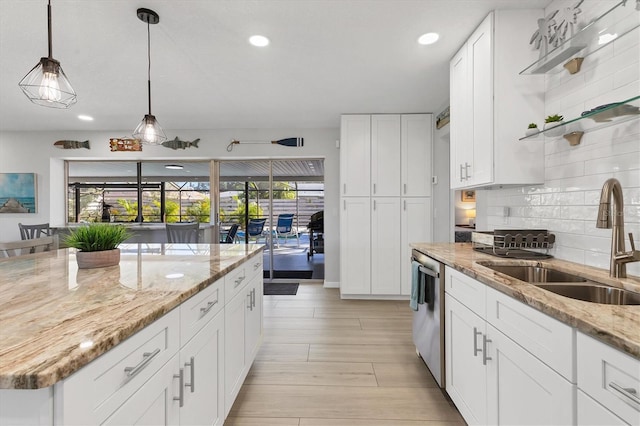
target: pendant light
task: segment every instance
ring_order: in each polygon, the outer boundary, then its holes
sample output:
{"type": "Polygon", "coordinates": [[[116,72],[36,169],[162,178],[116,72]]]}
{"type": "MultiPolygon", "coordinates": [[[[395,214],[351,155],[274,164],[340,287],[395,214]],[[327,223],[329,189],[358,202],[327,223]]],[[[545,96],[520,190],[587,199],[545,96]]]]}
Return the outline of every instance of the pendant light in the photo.
{"type": "Polygon", "coordinates": [[[47,8],[48,18],[48,57],[42,57],[40,60],[19,83],[19,86],[25,94],[33,103],[47,107],[58,108],[67,108],[75,103],[77,97],[75,92],[68,80],[59,62],[52,57],[52,30],[51,7],[51,1],[49,0],[47,8]]]}
{"type": "Polygon", "coordinates": [[[165,141],[167,137],[154,116],[151,112],[151,92],[150,71],[151,67],[150,44],[150,24],[157,24],[159,21],[159,15],[150,9],[140,8],[137,11],[137,15],[140,20],[147,23],[148,43],[148,112],[134,131],[133,137],[140,140],[143,144],[158,145],[165,141]]]}

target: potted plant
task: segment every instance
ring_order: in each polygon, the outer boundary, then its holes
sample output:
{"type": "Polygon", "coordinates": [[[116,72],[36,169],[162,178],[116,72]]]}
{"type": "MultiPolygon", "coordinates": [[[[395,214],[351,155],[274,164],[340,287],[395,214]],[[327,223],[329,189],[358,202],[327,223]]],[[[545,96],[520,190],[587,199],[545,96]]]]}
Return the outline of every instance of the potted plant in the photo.
{"type": "Polygon", "coordinates": [[[116,248],[123,242],[132,236],[132,233],[122,225],[112,225],[104,223],[93,223],[86,226],[84,226],[71,230],[68,236],[63,239],[64,244],[77,249],[76,258],[79,269],[84,269],[104,267],[118,265],[120,258],[120,249],[116,248]]]}
{"type": "Polygon", "coordinates": [[[550,136],[558,136],[562,134],[563,130],[561,126],[563,122],[563,116],[558,114],[553,114],[555,115],[550,115],[545,118],[545,123],[544,128],[545,130],[556,127],[558,127],[549,132],[545,132],[550,136]]]}
{"type": "Polygon", "coordinates": [[[536,123],[530,123],[528,126],[528,128],[525,133],[526,136],[529,136],[539,132],[538,128],[536,123]]]}

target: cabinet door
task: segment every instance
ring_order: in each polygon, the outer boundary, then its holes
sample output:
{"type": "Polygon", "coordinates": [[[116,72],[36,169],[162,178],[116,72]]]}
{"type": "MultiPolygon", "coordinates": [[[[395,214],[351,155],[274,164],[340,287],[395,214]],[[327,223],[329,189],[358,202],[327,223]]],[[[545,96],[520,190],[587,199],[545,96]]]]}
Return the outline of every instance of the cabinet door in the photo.
{"type": "Polygon", "coordinates": [[[467,185],[466,180],[467,167],[472,162],[473,150],[471,108],[471,92],[468,59],[468,45],[466,43],[450,61],[450,114],[452,118],[450,125],[450,184],[452,189],[461,188],[467,185]]]}
{"type": "Polygon", "coordinates": [[[179,379],[173,376],[178,373],[180,368],[179,359],[177,355],[169,361],[136,392],[130,397],[112,414],[101,424],[106,425],[180,425],[179,401],[173,398],[179,398],[179,379]]]}
{"type": "Polygon", "coordinates": [[[245,365],[245,310],[249,300],[244,287],[232,300],[225,305],[224,355],[225,389],[225,418],[230,410],[234,400],[238,393],[242,384],[243,378],[243,372],[245,365]]]}
{"type": "Polygon", "coordinates": [[[587,395],[582,390],[578,389],[577,394],[577,424],[587,426],[611,426],[618,425],[622,426],[627,424],[604,407],[587,395]]]}
{"type": "Polygon", "coordinates": [[[262,317],[263,285],[262,274],[258,274],[250,283],[246,290],[249,296],[249,302],[245,311],[245,358],[246,368],[248,369],[253,361],[258,351],[262,335],[262,317]]]}
{"type": "Polygon", "coordinates": [[[370,196],[371,169],[371,115],[342,115],[341,120],[340,163],[341,193],[344,196],[370,196]]]}
{"type": "Polygon", "coordinates": [[[371,294],[371,246],[371,203],[369,198],[352,198],[348,197],[342,199],[342,209],[340,219],[340,286],[342,294],[371,294]]]}
{"type": "Polygon", "coordinates": [[[401,195],[405,196],[426,197],[431,195],[432,187],[431,183],[432,173],[432,114],[410,114],[401,116],[401,150],[402,160],[401,164],[402,176],[402,182],[401,195]]]}
{"type": "Polygon", "coordinates": [[[371,294],[378,295],[399,295],[401,290],[400,279],[401,274],[400,259],[401,255],[400,220],[400,198],[394,197],[386,198],[372,198],[373,208],[371,215],[371,294]]]}
{"type": "Polygon", "coordinates": [[[401,134],[400,115],[388,114],[371,116],[371,195],[376,196],[396,196],[400,195],[401,144],[401,134]]]}
{"type": "Polygon", "coordinates": [[[488,355],[491,359],[487,361],[487,390],[488,412],[487,424],[504,425],[533,424],[574,425],[574,412],[572,408],[575,395],[575,386],[492,326],[487,325],[487,334],[490,341],[487,346],[488,355]]]}
{"type": "Polygon", "coordinates": [[[493,146],[494,142],[493,127],[493,70],[493,14],[489,14],[468,40],[468,49],[469,71],[471,78],[473,161],[468,174],[468,184],[476,185],[493,182],[493,146]]]}
{"type": "Polygon", "coordinates": [[[224,315],[221,311],[203,327],[180,351],[180,363],[185,375],[184,404],[180,411],[180,422],[184,425],[222,425],[225,417],[224,407],[224,315]]]}
{"type": "Polygon", "coordinates": [[[411,285],[411,249],[408,244],[420,242],[432,242],[431,198],[422,197],[420,198],[403,198],[400,218],[401,228],[401,294],[406,295],[410,295],[411,285]]]}
{"type": "Polygon", "coordinates": [[[485,321],[448,294],[445,294],[445,318],[446,330],[445,334],[446,378],[446,388],[447,392],[468,424],[487,424],[487,402],[486,397],[487,383],[486,368],[483,362],[483,339],[485,335],[485,321]]]}

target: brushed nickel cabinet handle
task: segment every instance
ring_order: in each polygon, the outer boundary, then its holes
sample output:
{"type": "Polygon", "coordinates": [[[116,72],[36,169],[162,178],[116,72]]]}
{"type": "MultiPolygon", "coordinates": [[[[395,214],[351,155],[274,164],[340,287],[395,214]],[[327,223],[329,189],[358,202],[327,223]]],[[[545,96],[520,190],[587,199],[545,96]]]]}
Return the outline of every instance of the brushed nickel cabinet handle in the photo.
{"type": "Polygon", "coordinates": [[[474,358],[480,352],[482,352],[482,349],[479,349],[477,343],[477,337],[478,335],[482,335],[482,332],[477,331],[477,329],[475,326],[473,329],[474,336],[473,334],[474,348],[474,358]]]}
{"type": "Polygon", "coordinates": [[[640,399],[638,396],[638,392],[633,388],[623,387],[614,382],[610,382],[608,386],[622,395],[627,398],[635,404],[640,406],[640,399]]]}
{"type": "Polygon", "coordinates": [[[488,356],[487,355],[487,344],[492,342],[492,340],[487,338],[486,335],[483,335],[483,365],[487,365],[487,361],[492,360],[492,358],[488,356]]]}
{"type": "Polygon", "coordinates": [[[218,302],[217,298],[215,301],[207,303],[207,307],[201,307],[200,309],[202,316],[205,316],[218,302]]]}
{"type": "Polygon", "coordinates": [[[194,393],[195,389],[195,361],[194,356],[190,357],[190,362],[185,363],[185,367],[190,367],[190,381],[189,383],[185,383],[184,386],[190,388],[191,393],[194,393]]]}
{"type": "Polygon", "coordinates": [[[158,348],[152,352],[143,352],[143,358],[136,366],[132,367],[125,367],[124,370],[126,374],[127,380],[135,376],[141,371],[150,363],[152,359],[160,353],[160,348],[158,348]]]}
{"type": "Polygon", "coordinates": [[[178,378],[179,380],[179,396],[177,397],[174,396],[173,399],[175,401],[179,401],[179,406],[182,407],[184,406],[184,370],[185,369],[181,368],[179,370],[179,374],[173,376],[174,378],[178,378]]]}

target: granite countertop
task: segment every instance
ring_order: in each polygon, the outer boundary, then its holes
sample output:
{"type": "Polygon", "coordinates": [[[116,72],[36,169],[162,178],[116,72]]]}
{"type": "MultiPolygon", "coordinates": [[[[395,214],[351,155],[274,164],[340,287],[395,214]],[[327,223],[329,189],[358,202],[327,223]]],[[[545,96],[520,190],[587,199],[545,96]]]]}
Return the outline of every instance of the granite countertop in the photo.
{"type": "Polygon", "coordinates": [[[640,305],[619,306],[594,303],[564,297],[494,271],[478,263],[492,264],[540,264],[581,276],[587,279],[618,287],[640,292],[640,279],[636,277],[622,279],[609,277],[608,270],[586,266],[558,259],[528,260],[505,259],[473,251],[471,243],[413,243],[411,247],[473,278],[579,330],[584,333],[607,343],[640,360],[640,305]]]}
{"type": "Polygon", "coordinates": [[[0,260],[0,389],[36,389],[50,386],[65,378],[208,286],[249,258],[262,254],[263,245],[171,244],[122,244],[120,266],[104,268],[78,270],[74,249],[64,249],[0,260]]]}

